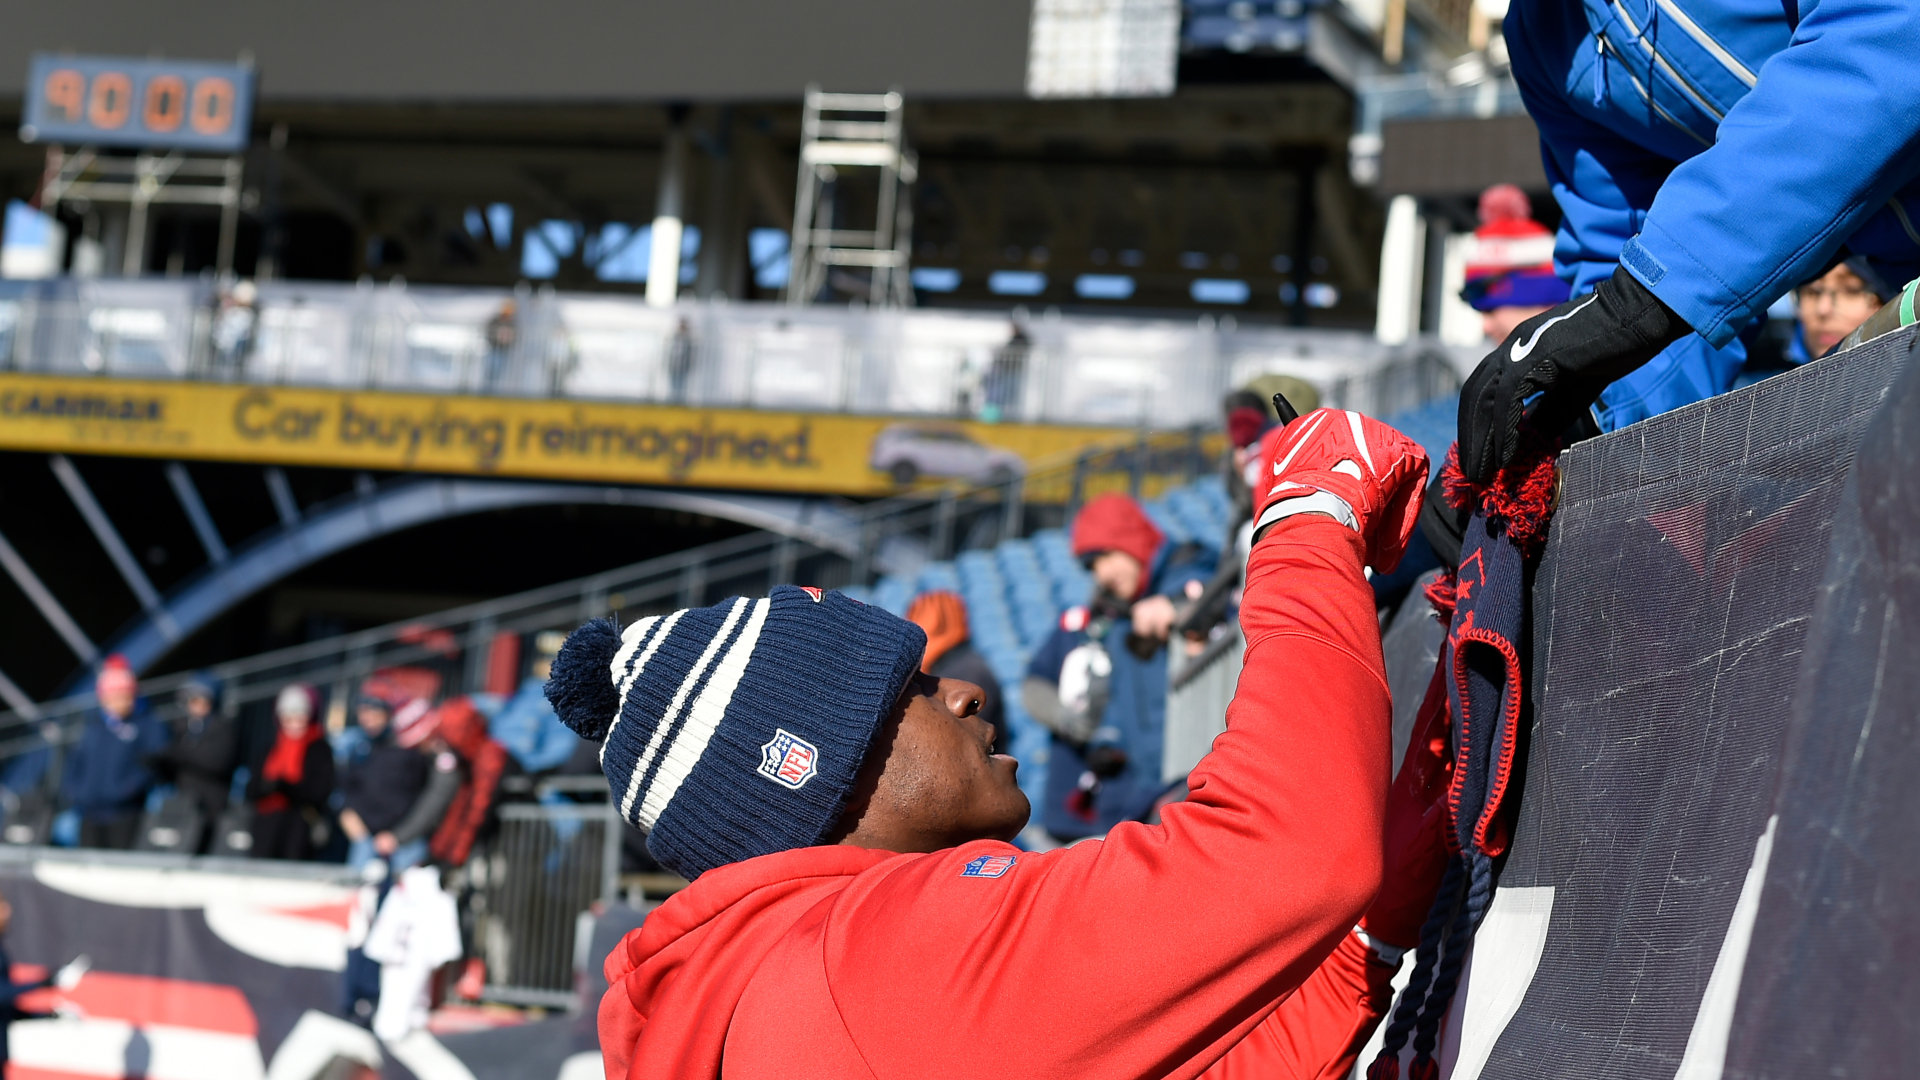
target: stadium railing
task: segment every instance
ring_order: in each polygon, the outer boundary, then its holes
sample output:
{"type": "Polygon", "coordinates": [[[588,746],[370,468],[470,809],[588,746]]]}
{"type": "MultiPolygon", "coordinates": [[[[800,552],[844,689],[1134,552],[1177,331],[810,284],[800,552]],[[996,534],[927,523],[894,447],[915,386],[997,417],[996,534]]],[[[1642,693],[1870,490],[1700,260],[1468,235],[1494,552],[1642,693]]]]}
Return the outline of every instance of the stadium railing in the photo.
{"type": "Polygon", "coordinates": [[[616,899],[623,823],[606,797],[605,782],[596,776],[585,778],[598,801],[572,802],[547,797],[537,802],[510,802],[498,808],[496,829],[466,868],[467,906],[473,925],[471,952],[486,961],[484,999],[522,1005],[572,1009],[577,1002],[581,954],[591,934],[593,907],[616,899]]]}
{"type": "Polygon", "coordinates": [[[657,309],[632,296],[564,294],[548,288],[517,290],[303,282],[262,282],[251,302],[208,279],[62,279],[0,282],[0,368],[22,372],[530,397],[899,415],[973,415],[1011,421],[1171,428],[1216,422],[1219,399],[1228,389],[1269,371],[1293,375],[1323,388],[1324,402],[1380,415],[1421,403],[1450,387],[1458,360],[1432,341],[1386,346],[1364,332],[1242,324],[1226,313],[1186,319],[976,311],[858,309],[692,301],[657,309]]]}

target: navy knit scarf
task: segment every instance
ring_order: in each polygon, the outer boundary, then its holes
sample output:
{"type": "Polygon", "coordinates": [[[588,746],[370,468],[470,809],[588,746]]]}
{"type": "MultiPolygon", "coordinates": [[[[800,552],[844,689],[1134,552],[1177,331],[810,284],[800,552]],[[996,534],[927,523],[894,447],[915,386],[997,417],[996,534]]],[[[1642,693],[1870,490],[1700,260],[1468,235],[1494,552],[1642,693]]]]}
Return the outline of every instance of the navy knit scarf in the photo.
{"type": "Polygon", "coordinates": [[[1529,622],[1528,567],[1543,545],[1554,493],[1554,448],[1532,439],[1485,489],[1469,485],[1459,471],[1456,445],[1443,471],[1446,493],[1458,508],[1473,507],[1456,571],[1435,583],[1428,593],[1442,619],[1451,614],[1450,631],[1437,659],[1448,685],[1454,767],[1448,796],[1450,861],[1421,934],[1414,969],[1385,1033],[1381,1054],[1368,1068],[1368,1080],[1398,1080],[1400,1052],[1411,1034],[1415,1056],[1408,1069],[1410,1080],[1436,1080],[1439,1068],[1433,1058],[1440,1020],[1449,1008],[1471,940],[1490,903],[1494,886],[1493,862],[1508,846],[1510,830],[1505,797],[1514,778],[1516,745],[1526,713],[1523,645],[1529,622]]]}

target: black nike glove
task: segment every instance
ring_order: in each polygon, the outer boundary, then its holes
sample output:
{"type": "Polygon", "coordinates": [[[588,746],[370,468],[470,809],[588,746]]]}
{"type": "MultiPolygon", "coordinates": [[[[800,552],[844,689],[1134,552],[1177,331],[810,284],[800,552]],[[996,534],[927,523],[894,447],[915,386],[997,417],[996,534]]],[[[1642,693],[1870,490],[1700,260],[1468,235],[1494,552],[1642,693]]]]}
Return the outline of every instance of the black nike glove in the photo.
{"type": "Polygon", "coordinates": [[[1570,300],[1521,324],[1479,366],[1467,380],[1461,394],[1458,427],[1460,464],[1464,476],[1482,485],[1513,458],[1523,416],[1537,432],[1556,437],[1583,416],[1609,384],[1639,368],[1692,329],[1623,268],[1589,295],[1570,300]],[[1538,392],[1540,398],[1529,407],[1526,400],[1538,392]]]}

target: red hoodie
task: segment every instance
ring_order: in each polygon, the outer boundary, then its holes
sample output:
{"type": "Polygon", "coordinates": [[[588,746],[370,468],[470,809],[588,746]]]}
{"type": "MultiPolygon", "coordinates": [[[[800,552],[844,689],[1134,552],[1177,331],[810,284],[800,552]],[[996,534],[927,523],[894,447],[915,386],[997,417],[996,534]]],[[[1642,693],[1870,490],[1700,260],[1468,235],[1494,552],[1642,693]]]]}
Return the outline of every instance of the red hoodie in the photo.
{"type": "Polygon", "coordinates": [[[1161,825],[1121,824],[1103,839],[1037,855],[985,840],[926,855],[823,846],[773,854],[712,870],[650,915],[609,957],[599,1031],[609,1079],[731,1080],[869,1077],[1197,1077],[1247,1039],[1215,1076],[1244,1076],[1290,1062],[1298,1075],[1325,1074],[1378,1015],[1387,974],[1349,934],[1381,883],[1390,713],[1372,597],[1361,571],[1364,547],[1353,530],[1313,514],[1286,519],[1254,550],[1241,618],[1249,645],[1226,731],[1189,777],[1190,799],[1165,808],[1161,825]]]}
{"type": "Polygon", "coordinates": [[[1152,571],[1154,558],[1165,538],[1137,501],[1126,495],[1113,493],[1096,497],[1083,506],[1075,518],[1071,536],[1071,549],[1077,559],[1108,551],[1121,551],[1137,560],[1142,568],[1139,588],[1143,593],[1148,586],[1148,574],[1152,571]]]}

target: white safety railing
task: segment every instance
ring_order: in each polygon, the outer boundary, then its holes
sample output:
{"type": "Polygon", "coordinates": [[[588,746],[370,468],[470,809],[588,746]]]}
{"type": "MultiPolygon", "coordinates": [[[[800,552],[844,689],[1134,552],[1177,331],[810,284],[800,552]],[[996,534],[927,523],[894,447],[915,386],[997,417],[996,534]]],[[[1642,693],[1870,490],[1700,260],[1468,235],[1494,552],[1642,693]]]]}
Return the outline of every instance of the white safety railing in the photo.
{"type": "Polygon", "coordinates": [[[0,367],[19,371],[548,397],[637,400],[691,405],[954,416],[1164,428],[1216,423],[1222,394],[1263,373],[1293,374],[1321,388],[1328,402],[1380,414],[1419,403],[1451,387],[1450,362],[1429,345],[1383,346],[1366,333],[1236,324],[1232,318],[1158,319],[946,310],[891,310],[693,302],[657,309],[635,297],[371,284],[280,282],[221,289],[213,282],[154,279],[0,280],[0,367]]]}

